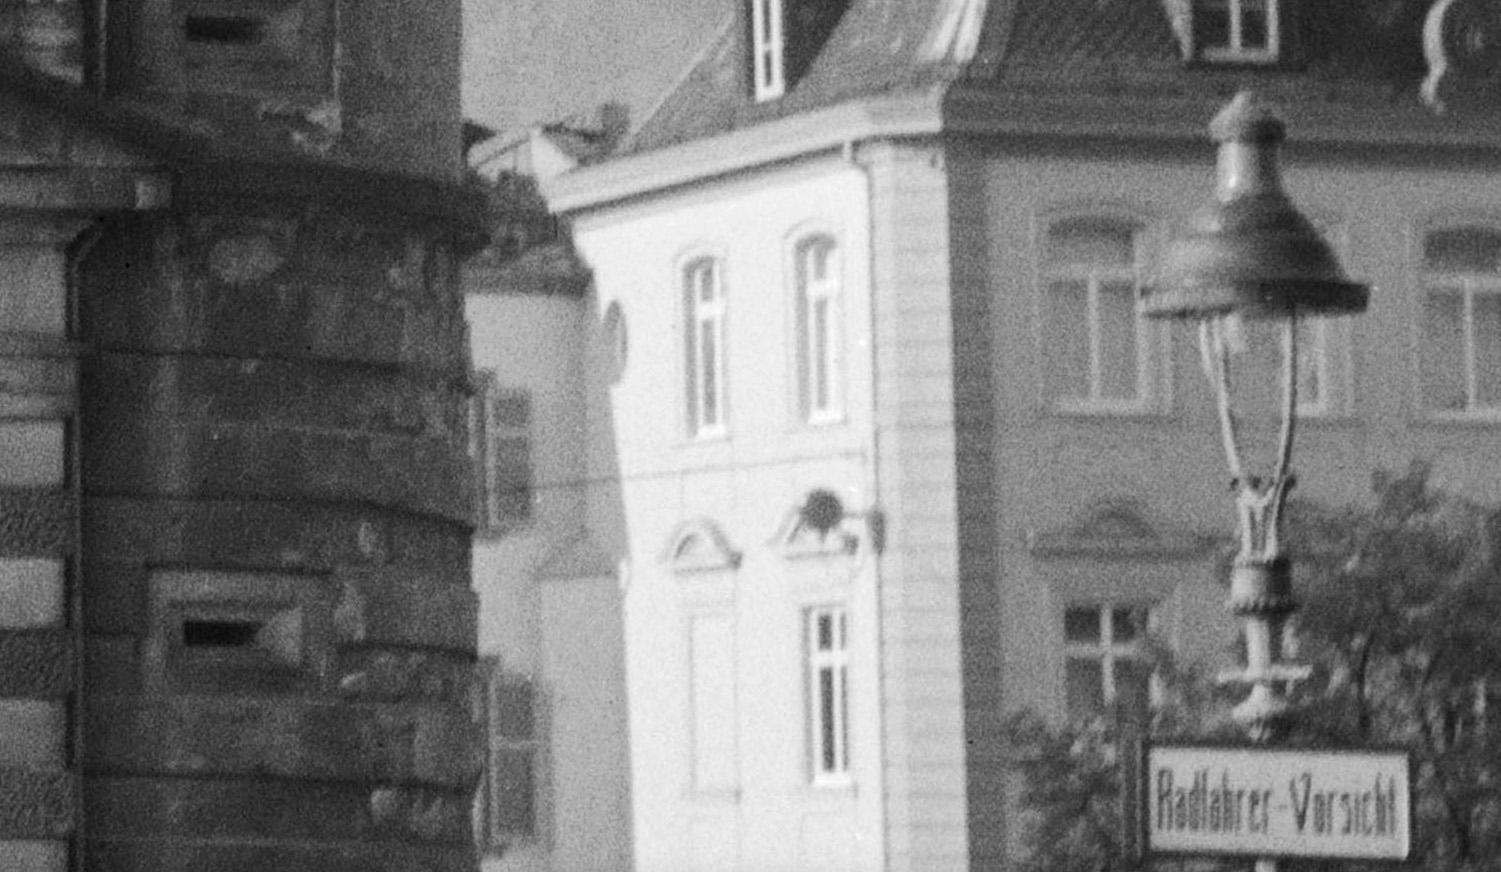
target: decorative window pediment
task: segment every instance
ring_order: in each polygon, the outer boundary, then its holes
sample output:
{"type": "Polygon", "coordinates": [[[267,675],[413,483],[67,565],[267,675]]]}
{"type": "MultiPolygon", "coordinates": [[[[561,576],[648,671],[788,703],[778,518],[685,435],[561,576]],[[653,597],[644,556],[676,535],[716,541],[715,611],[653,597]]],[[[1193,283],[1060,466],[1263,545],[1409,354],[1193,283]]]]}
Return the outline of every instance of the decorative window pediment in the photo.
{"type": "Polygon", "coordinates": [[[1116,557],[1186,558],[1207,554],[1220,541],[1217,537],[1183,529],[1161,529],[1148,521],[1140,502],[1134,499],[1108,498],[1093,503],[1060,528],[1043,531],[1028,531],[1028,548],[1038,557],[1116,557]]]}
{"type": "Polygon", "coordinates": [[[820,489],[809,492],[804,502],[789,509],[778,526],[771,544],[786,557],[839,556],[856,554],[863,542],[878,553],[884,545],[884,515],[877,509],[860,512],[847,512],[832,492],[820,489]]]}
{"type": "Polygon", "coordinates": [[[674,572],[681,573],[728,571],[738,568],[742,554],[732,547],[720,528],[708,519],[699,518],[685,522],[675,529],[662,556],[663,562],[667,563],[674,572]]]}

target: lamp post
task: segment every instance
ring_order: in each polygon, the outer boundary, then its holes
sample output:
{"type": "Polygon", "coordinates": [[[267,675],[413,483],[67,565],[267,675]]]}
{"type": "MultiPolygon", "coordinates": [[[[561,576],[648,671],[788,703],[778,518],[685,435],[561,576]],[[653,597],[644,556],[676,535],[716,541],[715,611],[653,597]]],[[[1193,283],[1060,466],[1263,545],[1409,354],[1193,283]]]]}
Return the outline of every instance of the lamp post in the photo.
{"type": "MultiPolygon", "coordinates": [[[[1228,608],[1243,621],[1246,667],[1221,679],[1249,687],[1249,694],[1232,712],[1254,742],[1270,743],[1283,733],[1292,715],[1285,694],[1285,683],[1306,677],[1308,669],[1280,658],[1285,622],[1296,607],[1289,562],[1281,545],[1282,514],[1293,479],[1290,468],[1297,409],[1298,320],[1309,315],[1357,314],[1367,306],[1368,287],[1348,280],[1329,246],[1282,191],[1276,152],[1286,133],[1282,121],[1248,92],[1240,92],[1209,125],[1218,146],[1215,200],[1195,214],[1168,246],[1159,283],[1144,293],[1141,308],[1146,317],[1197,320],[1205,372],[1210,379],[1236,506],[1239,546],[1232,569],[1228,608]],[[1281,325],[1280,429],[1269,475],[1256,475],[1245,465],[1232,396],[1230,333],[1240,319],[1266,319],[1281,325]]],[[[1275,872],[1275,859],[1257,859],[1256,872],[1275,872]]]]}

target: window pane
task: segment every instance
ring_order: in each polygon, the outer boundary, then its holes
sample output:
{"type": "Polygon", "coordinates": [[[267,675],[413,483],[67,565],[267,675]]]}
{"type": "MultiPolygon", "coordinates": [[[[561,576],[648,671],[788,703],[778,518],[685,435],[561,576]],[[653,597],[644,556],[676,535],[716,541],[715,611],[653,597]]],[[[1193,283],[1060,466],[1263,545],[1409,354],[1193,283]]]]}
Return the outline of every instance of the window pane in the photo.
{"type": "Polygon", "coordinates": [[[820,651],[827,651],[833,649],[833,620],[831,615],[827,613],[818,614],[816,621],[817,631],[816,649],[820,651]]]}
{"type": "Polygon", "coordinates": [[[840,771],[849,772],[849,723],[848,682],[847,672],[841,666],[841,680],[839,684],[839,714],[841,758],[839,762],[840,771]]]}
{"type": "Polygon", "coordinates": [[[814,345],[812,352],[812,385],[814,397],[814,408],[818,410],[826,410],[830,407],[829,396],[829,348],[828,337],[829,323],[828,312],[829,304],[827,299],[817,299],[813,305],[813,321],[811,337],[814,345]]]}
{"type": "Polygon", "coordinates": [[[819,712],[818,735],[819,746],[818,751],[820,772],[837,772],[836,761],[835,731],[836,727],[835,716],[836,695],[834,683],[834,670],[828,667],[818,669],[818,700],[819,712]]]}
{"type": "Polygon", "coordinates": [[[1268,48],[1268,17],[1267,0],[1241,0],[1241,39],[1239,48],[1250,51],[1260,51],[1268,48]]]}
{"type": "Polygon", "coordinates": [[[1136,399],[1139,393],[1137,320],[1135,291],[1133,282],[1112,281],[1100,283],[1098,294],[1098,308],[1100,343],[1100,392],[1102,396],[1115,399],[1136,399]]]}
{"type": "Polygon", "coordinates": [[[494,686],[494,708],[492,714],[492,729],[497,736],[510,740],[526,740],[534,737],[533,698],[532,688],[528,684],[511,681],[494,686]]]}
{"type": "Polygon", "coordinates": [[[535,829],[533,798],[534,792],[533,751],[529,749],[503,748],[493,748],[489,802],[492,825],[495,832],[503,834],[531,834],[535,829]]]}
{"type": "Polygon", "coordinates": [[[1473,306],[1474,320],[1472,337],[1474,346],[1476,387],[1478,404],[1485,407],[1501,407],[1501,295],[1490,293],[1479,293],[1474,296],[1473,306]]]}
{"type": "Polygon", "coordinates": [[[1424,239],[1424,264],[1426,269],[1438,271],[1496,273],[1501,262],[1501,235],[1484,228],[1468,227],[1429,233],[1424,239]]]}
{"type": "Polygon", "coordinates": [[[712,264],[704,264],[696,270],[698,293],[698,299],[702,302],[708,303],[713,302],[716,296],[715,270],[712,264]]]}
{"type": "Polygon", "coordinates": [[[1047,293],[1044,332],[1042,339],[1046,369],[1046,385],[1051,396],[1089,399],[1089,363],[1090,357],[1087,306],[1087,288],[1083,281],[1055,281],[1048,286],[1047,293]]]}
{"type": "Polygon", "coordinates": [[[530,417],[530,399],[524,392],[506,391],[497,394],[494,403],[494,414],[496,423],[506,428],[523,428],[529,425],[530,417]]]}
{"type": "Polygon", "coordinates": [[[718,395],[717,348],[716,324],[711,319],[700,324],[701,365],[700,378],[702,382],[702,411],[701,424],[712,425],[719,421],[718,395]]]}
{"type": "Polygon", "coordinates": [[[1097,644],[1101,643],[1100,610],[1094,607],[1067,608],[1064,615],[1065,633],[1065,640],[1071,643],[1090,644],[1097,644]]]}
{"type": "Polygon", "coordinates": [[[1112,630],[1112,639],[1114,644],[1126,644],[1139,640],[1146,628],[1147,614],[1145,609],[1129,607],[1116,607],[1111,610],[1112,630]]]}
{"type": "Polygon", "coordinates": [[[1326,338],[1328,334],[1328,325],[1317,319],[1311,320],[1305,319],[1298,322],[1298,398],[1300,406],[1320,406],[1325,400],[1323,379],[1326,356],[1326,338]]]}
{"type": "Polygon", "coordinates": [[[1099,660],[1070,658],[1066,663],[1065,683],[1068,718],[1075,721],[1083,720],[1100,713],[1104,707],[1103,676],[1102,665],[1099,660]]]}
{"type": "Polygon", "coordinates": [[[1463,410],[1468,407],[1464,359],[1465,349],[1463,309],[1463,297],[1460,293],[1444,290],[1428,292],[1424,301],[1421,376],[1422,400],[1430,408],[1438,410],[1463,410]]]}
{"type": "Polygon", "coordinates": [[[1150,709],[1150,666],[1145,662],[1128,658],[1121,658],[1114,661],[1114,676],[1115,706],[1120,713],[1129,719],[1140,720],[1150,709]]]}
{"type": "Polygon", "coordinates": [[[1199,5],[1195,6],[1193,23],[1197,32],[1196,36],[1201,45],[1212,48],[1230,47],[1230,17],[1229,0],[1204,0],[1199,5]]]}
{"type": "Polygon", "coordinates": [[[1130,224],[1111,219],[1084,217],[1057,222],[1048,231],[1046,258],[1050,266],[1132,267],[1135,261],[1134,246],[1135,228],[1130,224]]]}

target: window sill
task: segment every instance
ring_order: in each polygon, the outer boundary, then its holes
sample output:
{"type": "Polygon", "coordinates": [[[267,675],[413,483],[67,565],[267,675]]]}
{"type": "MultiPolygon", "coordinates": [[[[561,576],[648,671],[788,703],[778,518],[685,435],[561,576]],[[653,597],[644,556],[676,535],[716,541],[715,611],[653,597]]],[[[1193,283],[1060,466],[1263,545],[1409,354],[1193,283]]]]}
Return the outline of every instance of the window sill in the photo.
{"type": "Polygon", "coordinates": [[[1414,424],[1419,426],[1462,427],[1488,428],[1501,426],[1501,407],[1466,411],[1445,411],[1419,410],[1414,417],[1414,424]]]}
{"type": "Polygon", "coordinates": [[[1047,412],[1055,417],[1078,419],[1124,419],[1159,420],[1172,416],[1172,409],[1165,404],[1149,402],[1141,403],[1099,403],[1079,401],[1054,401],[1045,408],[1047,412]]]}
{"type": "Polygon", "coordinates": [[[1226,47],[1205,47],[1200,49],[1197,59],[1204,66],[1253,66],[1266,67],[1280,65],[1286,61],[1277,50],[1251,51],[1226,47]]]}
{"type": "Polygon", "coordinates": [[[716,428],[714,429],[702,430],[688,435],[679,443],[680,447],[704,446],[728,443],[732,437],[728,428],[716,428]]]}
{"type": "Polygon", "coordinates": [[[836,778],[832,777],[805,783],[805,792],[808,796],[835,799],[853,798],[857,793],[856,784],[852,778],[846,775],[836,778]]]}

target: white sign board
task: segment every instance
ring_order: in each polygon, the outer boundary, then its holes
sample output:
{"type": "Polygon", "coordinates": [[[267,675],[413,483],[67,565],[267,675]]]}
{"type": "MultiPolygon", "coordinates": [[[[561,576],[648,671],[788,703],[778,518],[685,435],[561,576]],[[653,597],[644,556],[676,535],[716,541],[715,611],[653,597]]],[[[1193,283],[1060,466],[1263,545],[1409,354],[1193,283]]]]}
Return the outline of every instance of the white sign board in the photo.
{"type": "Polygon", "coordinates": [[[1409,756],[1404,752],[1287,750],[1235,747],[1152,745],[1147,748],[1139,801],[1146,806],[1142,820],[1147,852],[1255,856],[1402,859],[1408,856],[1411,824],[1409,756]]]}

